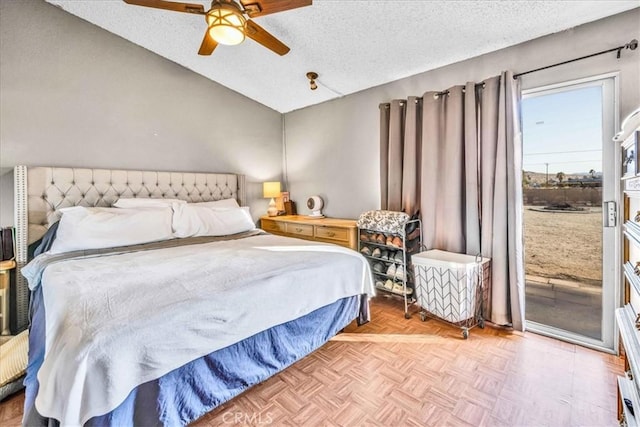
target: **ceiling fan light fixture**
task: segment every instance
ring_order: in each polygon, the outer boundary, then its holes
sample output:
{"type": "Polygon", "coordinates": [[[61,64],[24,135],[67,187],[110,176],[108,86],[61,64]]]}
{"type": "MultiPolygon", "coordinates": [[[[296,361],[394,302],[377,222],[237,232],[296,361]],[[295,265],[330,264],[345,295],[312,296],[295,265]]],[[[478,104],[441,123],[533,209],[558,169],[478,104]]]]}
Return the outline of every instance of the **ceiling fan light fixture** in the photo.
{"type": "Polygon", "coordinates": [[[217,43],[227,45],[236,45],[242,43],[245,38],[245,26],[246,20],[239,9],[232,4],[226,4],[218,3],[213,5],[211,10],[207,12],[206,19],[209,26],[208,31],[210,35],[217,43]]]}

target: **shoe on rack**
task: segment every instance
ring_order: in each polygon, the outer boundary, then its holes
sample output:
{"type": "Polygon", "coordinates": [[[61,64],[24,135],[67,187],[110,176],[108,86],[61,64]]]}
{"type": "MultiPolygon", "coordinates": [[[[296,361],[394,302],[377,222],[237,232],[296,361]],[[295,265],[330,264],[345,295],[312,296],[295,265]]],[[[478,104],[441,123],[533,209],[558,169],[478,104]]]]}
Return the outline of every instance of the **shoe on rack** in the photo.
{"type": "Polygon", "coordinates": [[[381,253],[380,258],[383,260],[389,260],[389,251],[385,250],[384,249],[381,253]]]}
{"type": "Polygon", "coordinates": [[[394,283],[389,279],[384,283],[383,287],[388,290],[391,291],[392,291],[394,287],[394,283]]]}
{"type": "MultiPolygon", "coordinates": [[[[393,247],[400,249],[404,248],[403,247],[403,243],[401,238],[397,236],[394,236],[391,241],[390,245],[393,247]]],[[[389,245],[388,240],[387,238],[387,244],[389,245]]]]}
{"type": "Polygon", "coordinates": [[[390,276],[395,276],[396,272],[396,266],[395,264],[391,264],[388,268],[386,272],[387,275],[390,276]]]}
{"type": "Polygon", "coordinates": [[[395,271],[394,276],[393,274],[394,278],[395,278],[399,280],[404,280],[405,278],[405,270],[403,266],[398,266],[395,271]]]}
{"type": "Polygon", "coordinates": [[[365,242],[369,242],[369,233],[363,232],[361,232],[360,235],[360,241],[365,242]]]}
{"type": "Polygon", "coordinates": [[[378,288],[385,288],[384,282],[379,280],[375,282],[375,287],[378,288]]]}
{"type": "Polygon", "coordinates": [[[385,238],[384,234],[381,233],[376,236],[376,243],[383,244],[384,246],[385,242],[385,238]]]}
{"type": "Polygon", "coordinates": [[[380,258],[381,256],[381,252],[380,248],[376,248],[378,247],[374,248],[371,254],[372,257],[380,258]]]}
{"type": "Polygon", "coordinates": [[[373,264],[372,268],[375,273],[378,273],[383,274],[384,272],[384,265],[381,263],[377,262],[373,264]]]}
{"type": "Polygon", "coordinates": [[[411,295],[413,291],[413,289],[409,287],[406,288],[406,293],[402,283],[395,283],[392,288],[392,292],[402,295],[411,295]]]}
{"type": "Polygon", "coordinates": [[[404,263],[403,251],[397,251],[394,253],[393,260],[396,262],[400,263],[404,263]]]}
{"type": "Polygon", "coordinates": [[[364,256],[369,256],[371,255],[371,251],[369,247],[367,246],[363,246],[360,250],[361,254],[366,255],[364,256]]]}
{"type": "Polygon", "coordinates": [[[394,236],[393,235],[389,235],[387,236],[386,237],[385,244],[388,246],[392,246],[394,236]]]}

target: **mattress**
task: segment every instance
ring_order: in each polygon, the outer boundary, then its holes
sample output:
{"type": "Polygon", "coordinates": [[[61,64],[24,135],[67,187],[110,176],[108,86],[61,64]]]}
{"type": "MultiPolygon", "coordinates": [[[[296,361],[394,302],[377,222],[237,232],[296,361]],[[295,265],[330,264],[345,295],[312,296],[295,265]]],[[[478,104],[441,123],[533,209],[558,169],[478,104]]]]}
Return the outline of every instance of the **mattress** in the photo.
{"type": "Polygon", "coordinates": [[[29,279],[32,296],[29,364],[26,377],[25,425],[41,424],[50,418],[59,420],[65,425],[99,424],[104,425],[140,424],[139,417],[147,424],[181,425],[189,422],[254,384],[277,372],[315,349],[356,317],[373,291],[368,263],[356,252],[335,246],[270,235],[261,235],[227,241],[176,247],[127,250],[116,248],[111,252],[73,254],[62,257],[37,257],[23,272],[29,279]],[[118,280],[114,280],[113,271],[118,271],[118,280]]]}

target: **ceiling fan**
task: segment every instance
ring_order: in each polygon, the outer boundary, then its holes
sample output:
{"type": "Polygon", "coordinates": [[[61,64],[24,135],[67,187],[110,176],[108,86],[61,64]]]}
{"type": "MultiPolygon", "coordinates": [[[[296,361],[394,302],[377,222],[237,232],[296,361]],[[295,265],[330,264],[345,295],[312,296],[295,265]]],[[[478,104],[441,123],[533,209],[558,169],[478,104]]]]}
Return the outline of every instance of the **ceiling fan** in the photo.
{"type": "Polygon", "coordinates": [[[311,5],[313,0],[239,0],[239,3],[233,0],[213,0],[210,10],[205,11],[203,5],[160,0],[123,0],[129,4],[180,12],[205,15],[208,27],[198,53],[200,55],[211,55],[218,44],[235,45],[244,41],[245,36],[250,38],[278,54],[283,56],[291,50],[284,44],[245,15],[252,18],[296,8],[311,5]]]}

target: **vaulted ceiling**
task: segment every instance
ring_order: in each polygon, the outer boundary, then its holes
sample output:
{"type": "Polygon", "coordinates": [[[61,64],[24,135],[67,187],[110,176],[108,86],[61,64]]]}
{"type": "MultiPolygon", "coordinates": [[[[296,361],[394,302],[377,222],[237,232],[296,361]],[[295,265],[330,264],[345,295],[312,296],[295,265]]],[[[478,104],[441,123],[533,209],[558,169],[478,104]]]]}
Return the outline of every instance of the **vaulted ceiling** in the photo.
{"type": "MultiPolygon", "coordinates": [[[[130,5],[120,0],[45,0],[73,14],[280,112],[288,112],[503,48],[615,14],[640,6],[638,0],[464,1],[430,0],[313,0],[313,5],[256,18],[255,22],[285,43],[292,51],[281,57],[250,39],[237,46],[219,46],[210,57],[197,55],[207,25],[202,15],[174,12],[130,5]],[[319,73],[317,90],[311,91],[306,74],[309,70],[319,73]]],[[[206,11],[210,8],[209,2],[188,0],[203,5],[206,11]]]]}

